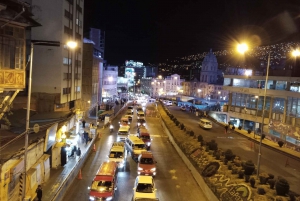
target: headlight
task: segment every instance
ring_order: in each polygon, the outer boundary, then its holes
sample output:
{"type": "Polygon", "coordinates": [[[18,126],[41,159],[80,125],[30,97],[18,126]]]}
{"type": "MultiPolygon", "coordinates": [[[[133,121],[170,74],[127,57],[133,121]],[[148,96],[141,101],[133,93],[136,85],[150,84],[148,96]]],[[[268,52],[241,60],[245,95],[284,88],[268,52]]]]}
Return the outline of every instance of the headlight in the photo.
{"type": "Polygon", "coordinates": [[[113,129],[113,125],[110,125],[110,129],[113,129]]]}
{"type": "Polygon", "coordinates": [[[156,168],[152,168],[151,171],[156,171],[156,168]]]}
{"type": "Polygon", "coordinates": [[[138,127],[139,126],[142,124],[138,123],[138,127]]]}
{"type": "Polygon", "coordinates": [[[95,198],[91,196],[88,198],[91,200],[95,200],[95,198]]]}
{"type": "Polygon", "coordinates": [[[110,197],[107,197],[106,200],[112,200],[112,199],[111,195],[110,197]]]}
{"type": "Polygon", "coordinates": [[[143,168],[139,167],[138,166],[138,170],[143,170],[143,168]]]}
{"type": "Polygon", "coordinates": [[[143,123],[143,127],[144,126],[147,124],[143,123]]]}
{"type": "Polygon", "coordinates": [[[147,146],[150,146],[152,144],[149,142],[147,142],[147,146]]]}

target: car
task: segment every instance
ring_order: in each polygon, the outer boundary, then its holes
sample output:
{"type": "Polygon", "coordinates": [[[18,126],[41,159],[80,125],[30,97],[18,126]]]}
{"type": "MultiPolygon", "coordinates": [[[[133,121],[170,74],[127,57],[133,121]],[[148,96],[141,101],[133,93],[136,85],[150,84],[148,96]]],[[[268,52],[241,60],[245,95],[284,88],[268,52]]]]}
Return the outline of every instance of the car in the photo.
{"type": "Polygon", "coordinates": [[[165,105],[170,106],[174,105],[173,104],[172,101],[167,101],[165,104],[165,105]]]}
{"type": "Polygon", "coordinates": [[[154,176],[156,175],[156,161],[155,161],[152,153],[148,151],[145,151],[141,153],[138,159],[138,163],[137,174],[140,175],[144,175],[149,176],[147,175],[154,176]]]}
{"type": "Polygon", "coordinates": [[[132,116],[134,116],[130,113],[125,113],[127,114],[123,116],[126,117],[127,117],[130,123],[132,120],[132,116]]]}
{"type": "Polygon", "coordinates": [[[158,198],[157,194],[157,190],[155,187],[154,180],[152,176],[137,176],[137,177],[134,184],[133,193],[133,201],[143,200],[141,199],[143,198],[149,200],[155,200],[158,198]]]}
{"type": "Polygon", "coordinates": [[[130,111],[132,115],[133,113],[133,106],[128,106],[127,108],[127,112],[130,111]]]}
{"type": "Polygon", "coordinates": [[[181,106],[180,109],[180,110],[185,111],[186,111],[186,107],[185,106],[181,106]]]}
{"type": "Polygon", "coordinates": [[[141,118],[137,119],[137,127],[143,126],[144,128],[146,126],[146,122],[144,118],[141,118]]]}

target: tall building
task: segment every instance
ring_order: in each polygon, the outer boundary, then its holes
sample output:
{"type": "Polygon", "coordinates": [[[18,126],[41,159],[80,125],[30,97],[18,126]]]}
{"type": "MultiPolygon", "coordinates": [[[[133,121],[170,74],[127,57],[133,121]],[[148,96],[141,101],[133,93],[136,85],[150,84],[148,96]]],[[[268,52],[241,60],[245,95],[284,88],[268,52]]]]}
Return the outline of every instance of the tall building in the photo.
{"type": "Polygon", "coordinates": [[[103,60],[98,53],[99,53],[99,51],[96,46],[94,42],[90,40],[84,38],[83,47],[83,52],[82,73],[83,71],[82,78],[82,92],[81,103],[79,109],[83,111],[96,111],[95,108],[100,105],[101,101],[102,83],[100,80],[101,77],[103,72],[103,60]]]}
{"type": "Polygon", "coordinates": [[[103,31],[99,29],[94,28],[90,28],[89,35],[89,37],[87,37],[95,43],[95,47],[97,47],[97,51],[94,53],[97,53],[99,57],[104,59],[105,45],[105,31],[103,31]]]}
{"type": "Polygon", "coordinates": [[[76,108],[76,103],[81,98],[82,74],[82,48],[83,18],[83,12],[84,0],[75,0],[57,1],[55,2],[47,0],[32,0],[32,11],[37,21],[43,25],[41,27],[33,28],[31,31],[31,40],[56,41],[60,43],[60,47],[42,46],[34,45],[32,80],[32,92],[34,96],[38,97],[39,110],[48,111],[68,111],[76,108]],[[76,49],[71,49],[66,45],[68,41],[75,41],[77,45],[76,49]]]}
{"type": "Polygon", "coordinates": [[[32,19],[32,14],[30,13],[29,4],[20,2],[8,0],[2,0],[0,6],[0,106],[0,121],[9,110],[10,106],[18,93],[26,88],[26,59],[25,55],[26,47],[26,30],[28,27],[39,26],[41,25],[32,19]]]}
{"type": "Polygon", "coordinates": [[[206,56],[203,61],[202,64],[201,74],[200,78],[200,82],[203,82],[211,84],[211,83],[215,83],[217,82],[218,68],[218,63],[215,55],[213,53],[211,48],[210,51],[206,56]]]}
{"type": "Polygon", "coordinates": [[[108,100],[112,100],[118,95],[117,90],[118,71],[118,67],[116,66],[107,66],[103,68],[102,89],[102,96],[103,102],[106,102],[108,100]]]}

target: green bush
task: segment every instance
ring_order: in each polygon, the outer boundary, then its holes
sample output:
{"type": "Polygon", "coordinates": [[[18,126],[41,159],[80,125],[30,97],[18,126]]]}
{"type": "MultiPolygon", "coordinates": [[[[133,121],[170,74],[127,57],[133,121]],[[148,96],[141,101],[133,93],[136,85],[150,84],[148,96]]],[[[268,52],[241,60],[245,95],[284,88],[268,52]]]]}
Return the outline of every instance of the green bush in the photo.
{"type": "Polygon", "coordinates": [[[233,158],[233,153],[231,149],[227,149],[224,154],[226,159],[228,160],[226,161],[231,161],[233,158]]]}
{"type": "Polygon", "coordinates": [[[284,142],[282,141],[278,141],[278,144],[280,148],[284,145],[284,142]]]}
{"type": "Polygon", "coordinates": [[[198,142],[202,142],[203,140],[203,136],[202,135],[198,135],[198,142]]]}
{"type": "Polygon", "coordinates": [[[245,173],[244,171],[245,175],[252,175],[255,169],[255,167],[254,163],[250,160],[248,160],[248,162],[247,160],[245,164],[244,162],[244,167],[245,173]]]}
{"type": "Polygon", "coordinates": [[[184,128],[185,127],[183,123],[180,124],[180,129],[183,130],[184,128]]]}
{"type": "Polygon", "coordinates": [[[179,121],[177,119],[175,122],[176,126],[178,126],[179,125],[179,121]]]}
{"type": "Polygon", "coordinates": [[[190,132],[190,136],[194,136],[194,131],[191,130],[190,132]]]}
{"type": "Polygon", "coordinates": [[[216,150],[214,151],[218,150],[218,144],[214,141],[216,140],[210,140],[212,141],[208,143],[209,150],[216,150]]]}
{"type": "Polygon", "coordinates": [[[287,196],[285,195],[289,193],[289,191],[290,187],[288,181],[285,179],[280,177],[275,184],[275,189],[278,196],[287,196]]]}

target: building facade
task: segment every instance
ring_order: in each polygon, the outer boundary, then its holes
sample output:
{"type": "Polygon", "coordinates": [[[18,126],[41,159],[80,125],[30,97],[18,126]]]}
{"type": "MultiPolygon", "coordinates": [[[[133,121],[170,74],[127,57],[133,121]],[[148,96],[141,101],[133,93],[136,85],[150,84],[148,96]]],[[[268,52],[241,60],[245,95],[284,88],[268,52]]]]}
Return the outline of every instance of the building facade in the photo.
{"type": "Polygon", "coordinates": [[[224,89],[229,90],[228,112],[231,123],[235,125],[236,127],[241,126],[241,128],[247,130],[249,129],[259,134],[264,133],[270,138],[276,141],[281,140],[285,142],[289,146],[291,146],[296,149],[300,149],[300,115],[299,117],[300,111],[300,87],[299,77],[291,77],[269,76],[266,83],[266,76],[260,76],[228,75],[224,75],[224,89]]]}
{"type": "Polygon", "coordinates": [[[101,98],[101,94],[98,93],[101,92],[100,88],[102,88],[102,85],[99,85],[101,76],[100,72],[102,72],[103,64],[103,60],[98,53],[99,50],[98,50],[94,42],[90,40],[84,39],[83,48],[83,55],[82,70],[83,74],[82,79],[82,92],[81,103],[79,109],[83,111],[94,110],[92,109],[97,108],[100,103],[101,98]]]}
{"type": "Polygon", "coordinates": [[[141,81],[141,90],[153,97],[178,95],[177,94],[182,92],[182,90],[181,83],[185,81],[182,79],[180,79],[180,75],[176,74],[171,75],[164,78],[161,76],[156,77],[158,78],[143,78],[141,81]]]}
{"type": "Polygon", "coordinates": [[[118,67],[116,66],[106,66],[108,67],[104,67],[103,71],[102,86],[102,96],[103,102],[106,102],[108,100],[112,100],[116,97],[118,96],[117,89],[118,70],[118,67]]]}
{"type": "Polygon", "coordinates": [[[41,25],[34,20],[29,10],[29,5],[24,3],[7,0],[2,0],[0,8],[0,106],[0,120],[4,117],[6,112],[8,112],[13,101],[19,92],[19,91],[23,91],[26,87],[26,28],[37,26],[41,25]],[[18,15],[18,19],[14,17],[18,15]]]}
{"type": "Polygon", "coordinates": [[[47,0],[32,0],[32,11],[36,17],[37,21],[43,25],[43,26],[31,29],[31,39],[35,40],[56,41],[60,43],[60,47],[40,46],[34,45],[32,81],[32,91],[33,95],[38,96],[41,101],[39,101],[39,110],[46,111],[68,111],[79,107],[81,97],[82,83],[82,44],[83,22],[83,10],[84,2],[83,0],[61,1],[54,3],[47,0]],[[66,45],[68,41],[73,41],[77,43],[77,47],[75,49],[71,49],[66,45]],[[53,100],[45,100],[43,93],[52,94],[53,100]]]}

